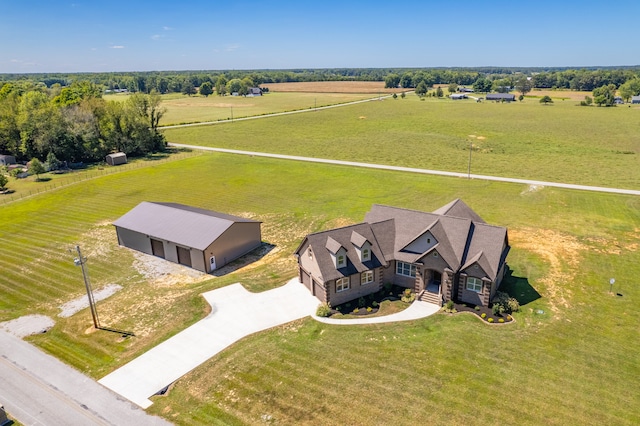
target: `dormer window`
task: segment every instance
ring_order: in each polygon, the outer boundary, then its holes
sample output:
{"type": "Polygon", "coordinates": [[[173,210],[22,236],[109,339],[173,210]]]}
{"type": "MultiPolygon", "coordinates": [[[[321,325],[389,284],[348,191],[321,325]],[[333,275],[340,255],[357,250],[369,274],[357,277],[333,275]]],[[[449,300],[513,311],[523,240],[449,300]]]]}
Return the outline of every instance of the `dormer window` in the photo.
{"type": "Polygon", "coordinates": [[[336,258],[336,266],[337,268],[341,268],[346,266],[346,256],[342,254],[338,254],[336,258]]]}
{"type": "Polygon", "coordinates": [[[362,261],[369,261],[371,258],[371,252],[369,248],[363,248],[362,253],[362,261]]]}

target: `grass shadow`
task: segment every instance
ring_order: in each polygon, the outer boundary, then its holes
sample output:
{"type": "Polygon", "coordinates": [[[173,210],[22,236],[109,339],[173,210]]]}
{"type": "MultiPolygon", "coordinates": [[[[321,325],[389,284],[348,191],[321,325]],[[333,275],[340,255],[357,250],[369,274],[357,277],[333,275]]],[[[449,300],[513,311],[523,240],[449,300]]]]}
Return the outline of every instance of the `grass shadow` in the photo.
{"type": "Polygon", "coordinates": [[[260,260],[274,249],[276,245],[263,241],[261,245],[257,248],[236,260],[231,262],[220,268],[213,271],[210,275],[221,277],[236,271],[241,268],[260,260]]]}
{"type": "Polygon", "coordinates": [[[542,297],[531,285],[526,277],[522,277],[514,276],[511,268],[507,267],[507,271],[499,290],[506,292],[511,296],[517,299],[520,305],[523,306],[542,297]]]}
{"type": "Polygon", "coordinates": [[[47,182],[51,180],[53,178],[49,177],[40,177],[35,179],[36,182],[47,182]]]}

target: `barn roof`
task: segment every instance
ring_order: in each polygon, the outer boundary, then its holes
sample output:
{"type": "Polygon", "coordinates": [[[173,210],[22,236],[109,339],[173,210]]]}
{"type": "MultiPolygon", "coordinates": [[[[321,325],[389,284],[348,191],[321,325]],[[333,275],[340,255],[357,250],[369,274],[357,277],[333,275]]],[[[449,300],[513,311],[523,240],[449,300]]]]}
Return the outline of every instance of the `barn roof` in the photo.
{"type": "Polygon", "coordinates": [[[253,220],[213,211],[174,203],[150,202],[142,202],[113,223],[114,226],[134,231],[159,239],[173,242],[177,244],[201,250],[205,249],[235,223],[261,223],[253,220]]]}

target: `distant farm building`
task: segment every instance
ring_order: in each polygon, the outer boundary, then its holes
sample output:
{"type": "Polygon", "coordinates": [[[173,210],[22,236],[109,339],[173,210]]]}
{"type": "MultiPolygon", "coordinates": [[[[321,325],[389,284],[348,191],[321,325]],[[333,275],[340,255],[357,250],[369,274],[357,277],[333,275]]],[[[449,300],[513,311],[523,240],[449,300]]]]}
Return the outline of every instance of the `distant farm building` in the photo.
{"type": "Polygon", "coordinates": [[[10,155],[0,155],[0,165],[5,166],[7,166],[12,165],[16,163],[16,160],[14,156],[10,155]]]}
{"type": "Polygon", "coordinates": [[[247,96],[249,97],[262,96],[263,92],[261,91],[263,90],[258,87],[252,87],[248,89],[248,92],[247,96]]]}
{"type": "Polygon", "coordinates": [[[450,97],[453,100],[457,100],[466,99],[469,97],[465,94],[451,94],[450,97]]]}
{"type": "Polygon", "coordinates": [[[468,93],[473,93],[474,91],[474,89],[465,87],[459,87],[458,90],[459,92],[468,93]]]}
{"type": "Polygon", "coordinates": [[[489,101],[495,101],[510,102],[515,101],[515,96],[514,94],[502,93],[490,93],[486,95],[486,100],[489,101]]]}
{"type": "Polygon", "coordinates": [[[114,166],[124,164],[128,163],[127,162],[127,158],[126,154],[122,152],[117,152],[119,153],[113,153],[106,156],[106,161],[108,165],[114,166]]]}
{"type": "Polygon", "coordinates": [[[257,248],[261,245],[261,222],[199,208],[173,203],[142,202],[113,223],[116,228],[119,245],[146,253],[208,273],[217,269],[257,248]]]}
{"type": "Polygon", "coordinates": [[[631,100],[631,103],[634,104],[640,104],[640,96],[633,96],[631,100]]]}
{"type": "Polygon", "coordinates": [[[622,97],[617,96],[615,97],[614,98],[614,104],[624,104],[624,99],[623,101],[622,97]]]}

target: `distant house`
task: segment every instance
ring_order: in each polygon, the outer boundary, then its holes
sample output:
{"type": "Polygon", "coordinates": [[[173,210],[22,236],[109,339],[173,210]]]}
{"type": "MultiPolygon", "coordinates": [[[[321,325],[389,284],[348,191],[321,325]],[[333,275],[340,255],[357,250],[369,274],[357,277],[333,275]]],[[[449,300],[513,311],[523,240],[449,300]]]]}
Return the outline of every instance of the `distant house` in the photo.
{"type": "Polygon", "coordinates": [[[127,158],[126,154],[122,152],[117,152],[119,153],[113,153],[106,156],[106,163],[112,166],[124,164],[128,163],[127,162],[127,158]]]}
{"type": "Polygon", "coordinates": [[[511,102],[515,101],[515,96],[514,94],[504,93],[490,93],[486,95],[486,100],[489,101],[494,101],[511,102]]]}
{"type": "Polygon", "coordinates": [[[501,283],[506,269],[506,258],[510,249],[506,228],[487,224],[461,200],[457,199],[431,213],[374,204],[362,223],[307,235],[295,252],[298,262],[299,281],[319,300],[335,306],[379,291],[386,282],[413,289],[421,300],[442,305],[443,301],[454,300],[484,306],[489,305],[501,283]]]}
{"type": "Polygon", "coordinates": [[[16,160],[14,156],[10,155],[0,155],[0,165],[5,166],[9,166],[15,164],[16,164],[16,160]]]}
{"type": "Polygon", "coordinates": [[[459,87],[458,90],[459,92],[466,93],[473,93],[474,91],[474,89],[465,87],[459,87]]]}
{"type": "Polygon", "coordinates": [[[261,222],[217,212],[174,203],[142,202],[113,223],[116,229],[119,245],[130,248],[199,270],[207,274],[219,268],[253,250],[261,245],[261,222]]]}
{"type": "Polygon", "coordinates": [[[467,99],[468,97],[466,94],[462,93],[460,94],[452,94],[449,96],[452,100],[456,100],[467,99]]]}
{"type": "Polygon", "coordinates": [[[640,96],[632,96],[631,103],[634,104],[640,104],[640,96]]]}
{"type": "Polygon", "coordinates": [[[262,96],[263,94],[262,89],[258,87],[252,87],[248,89],[247,97],[262,96]]]}
{"type": "Polygon", "coordinates": [[[614,98],[614,104],[624,104],[624,99],[623,101],[622,97],[617,96],[615,97],[614,98]]]}

